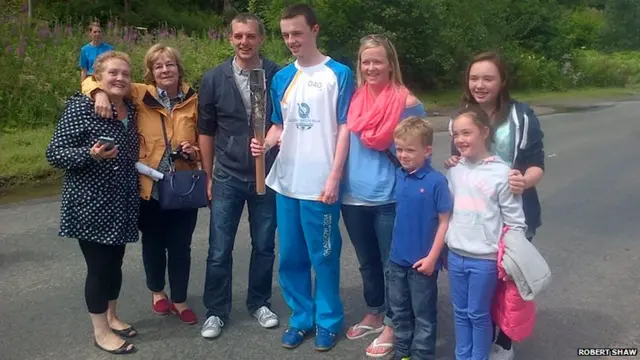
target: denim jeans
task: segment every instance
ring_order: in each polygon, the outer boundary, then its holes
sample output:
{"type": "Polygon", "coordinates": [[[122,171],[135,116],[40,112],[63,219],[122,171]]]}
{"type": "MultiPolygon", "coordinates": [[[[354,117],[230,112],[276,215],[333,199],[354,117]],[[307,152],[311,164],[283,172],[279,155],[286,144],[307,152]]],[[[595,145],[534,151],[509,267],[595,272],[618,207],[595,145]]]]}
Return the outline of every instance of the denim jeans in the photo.
{"type": "Polygon", "coordinates": [[[448,269],[450,284],[450,290],[453,307],[455,336],[456,340],[455,355],[455,360],[488,360],[491,348],[493,333],[491,314],[491,307],[498,279],[497,272],[497,264],[495,260],[476,259],[459,255],[453,251],[448,250],[448,269]]]}
{"type": "Polygon", "coordinates": [[[376,206],[362,206],[342,205],[342,213],[345,226],[355,250],[362,279],[364,298],[368,308],[368,312],[372,314],[385,314],[385,325],[391,325],[393,314],[387,305],[387,293],[386,289],[387,269],[395,218],[395,203],[376,206]]]}
{"type": "Polygon", "coordinates": [[[165,274],[168,273],[171,302],[182,303],[186,301],[190,274],[192,237],[197,221],[198,209],[182,210],[162,210],[158,201],[151,199],[147,201],[141,200],[140,204],[139,227],[142,234],[142,254],[147,286],[152,292],[162,292],[165,287],[165,274]]]}
{"type": "Polygon", "coordinates": [[[412,360],[435,360],[435,354],[437,330],[437,302],[438,290],[437,283],[438,271],[434,272],[431,276],[427,276],[410,267],[404,267],[390,261],[388,266],[389,296],[389,305],[393,312],[393,325],[395,332],[395,360],[410,356],[412,360]]]}
{"type": "Polygon", "coordinates": [[[233,177],[217,167],[213,174],[212,196],[209,243],[203,301],[207,311],[206,317],[217,316],[226,321],[231,311],[232,295],[232,276],[233,262],[232,253],[238,227],[246,201],[248,210],[252,250],[249,265],[249,279],[246,303],[248,311],[252,313],[262,306],[270,307],[270,300],[272,293],[272,278],[273,274],[276,220],[275,193],[268,187],[265,195],[256,195],[255,182],[245,182],[233,177]]]}

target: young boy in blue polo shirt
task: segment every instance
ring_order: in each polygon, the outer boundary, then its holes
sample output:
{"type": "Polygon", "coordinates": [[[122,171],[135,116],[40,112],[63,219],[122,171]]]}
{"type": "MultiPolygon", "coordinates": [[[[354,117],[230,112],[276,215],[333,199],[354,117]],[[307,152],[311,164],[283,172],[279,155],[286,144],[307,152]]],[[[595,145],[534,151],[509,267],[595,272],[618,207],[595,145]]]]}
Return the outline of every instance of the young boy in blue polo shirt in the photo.
{"type": "Polygon", "coordinates": [[[401,165],[396,172],[396,215],[388,270],[389,304],[393,314],[392,320],[395,331],[395,359],[406,359],[435,360],[437,309],[437,282],[438,272],[442,268],[441,253],[445,245],[445,236],[453,203],[445,176],[431,167],[430,157],[432,153],[433,130],[428,122],[418,117],[409,117],[399,123],[394,132],[394,138],[397,157],[401,165]]]}

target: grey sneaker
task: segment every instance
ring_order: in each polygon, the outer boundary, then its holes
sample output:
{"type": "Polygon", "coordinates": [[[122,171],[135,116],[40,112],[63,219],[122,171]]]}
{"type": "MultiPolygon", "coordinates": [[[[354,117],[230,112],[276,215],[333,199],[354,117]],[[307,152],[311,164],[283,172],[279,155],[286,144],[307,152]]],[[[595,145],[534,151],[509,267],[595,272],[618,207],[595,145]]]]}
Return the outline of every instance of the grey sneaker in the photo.
{"type": "Polygon", "coordinates": [[[201,332],[201,335],[205,338],[212,339],[217,337],[220,335],[222,327],[224,326],[224,322],[220,318],[216,316],[209,316],[203,325],[201,332]]]}
{"type": "Polygon", "coordinates": [[[279,325],[279,321],[277,315],[271,311],[267,306],[263,306],[254,312],[253,316],[257,319],[260,325],[264,328],[273,328],[279,325]]]}

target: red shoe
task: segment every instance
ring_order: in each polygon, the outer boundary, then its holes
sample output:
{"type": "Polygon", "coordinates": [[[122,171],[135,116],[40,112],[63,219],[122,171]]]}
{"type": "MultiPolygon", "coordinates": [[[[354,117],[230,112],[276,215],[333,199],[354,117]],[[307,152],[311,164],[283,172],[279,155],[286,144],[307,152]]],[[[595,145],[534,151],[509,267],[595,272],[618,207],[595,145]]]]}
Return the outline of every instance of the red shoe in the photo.
{"type": "MultiPolygon", "coordinates": [[[[171,305],[170,304],[169,300],[166,298],[164,298],[152,304],[153,310],[155,314],[160,315],[165,315],[169,314],[171,305]]],[[[153,298],[152,297],[152,302],[153,302],[153,298]]]]}
{"type": "Polygon", "coordinates": [[[184,310],[180,313],[173,303],[172,305],[171,303],[171,312],[179,316],[180,320],[184,323],[189,325],[197,323],[197,316],[192,310],[188,308],[184,310]]]}

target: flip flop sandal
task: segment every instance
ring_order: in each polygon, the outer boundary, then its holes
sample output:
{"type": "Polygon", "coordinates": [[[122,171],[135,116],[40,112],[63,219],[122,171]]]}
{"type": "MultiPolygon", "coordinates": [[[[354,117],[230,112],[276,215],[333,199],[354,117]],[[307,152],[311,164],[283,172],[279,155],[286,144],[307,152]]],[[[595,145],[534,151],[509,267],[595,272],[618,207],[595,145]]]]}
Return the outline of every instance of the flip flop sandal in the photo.
{"type": "Polygon", "coordinates": [[[133,326],[127,327],[129,328],[119,330],[111,328],[113,332],[121,337],[130,338],[137,336],[137,331],[133,326]]]}
{"type": "Polygon", "coordinates": [[[367,349],[366,354],[368,357],[375,358],[381,358],[385,357],[391,353],[394,349],[394,344],[392,343],[378,343],[378,338],[376,338],[369,346],[367,349]],[[377,348],[381,348],[385,349],[385,351],[381,353],[373,353],[369,351],[377,348]]]}
{"type": "Polygon", "coordinates": [[[94,339],[94,346],[102,350],[111,354],[117,355],[121,355],[130,354],[134,352],[135,352],[136,348],[130,343],[126,341],[118,348],[114,350],[110,350],[106,349],[101,346],[94,339]],[[128,347],[131,346],[131,348],[128,347]]]}
{"type": "Polygon", "coordinates": [[[385,326],[384,324],[377,328],[372,327],[367,325],[356,324],[349,329],[346,336],[348,339],[353,340],[362,338],[372,334],[376,334],[380,333],[384,330],[385,326]],[[356,335],[348,335],[352,332],[356,332],[356,335]],[[363,331],[358,333],[359,330],[365,330],[363,331]]]}

